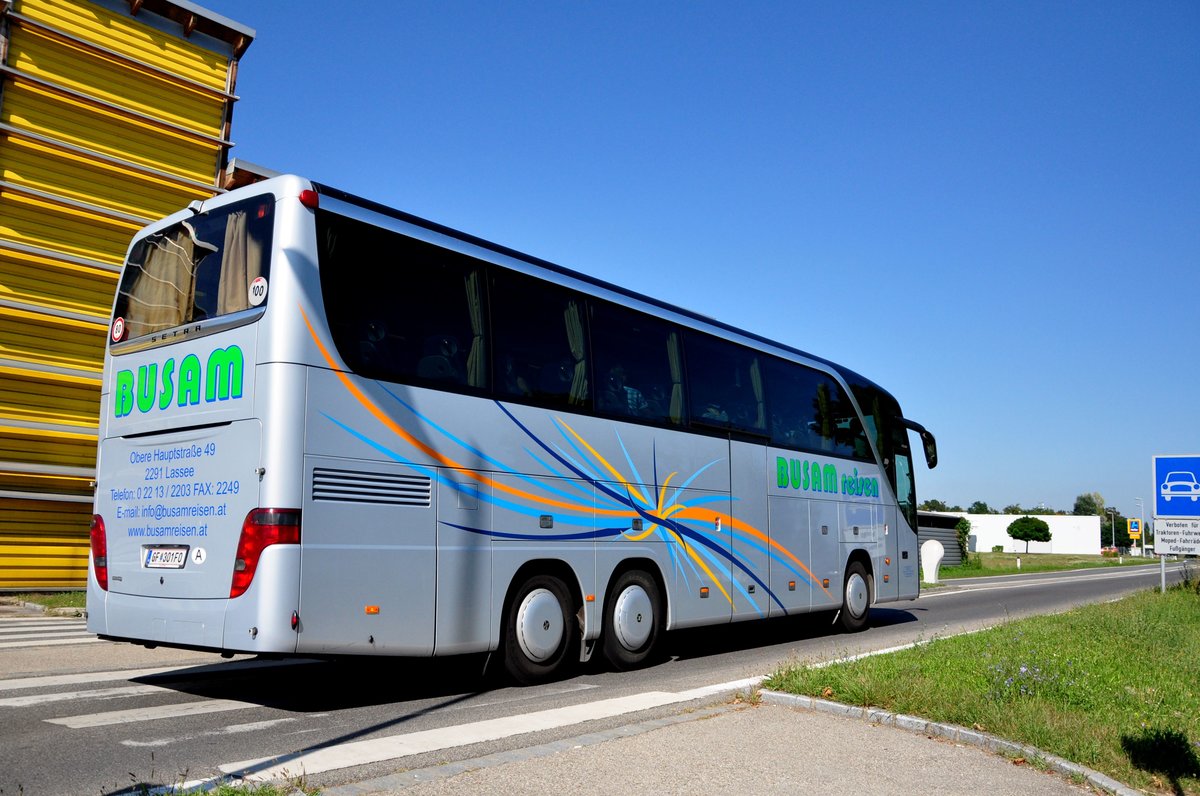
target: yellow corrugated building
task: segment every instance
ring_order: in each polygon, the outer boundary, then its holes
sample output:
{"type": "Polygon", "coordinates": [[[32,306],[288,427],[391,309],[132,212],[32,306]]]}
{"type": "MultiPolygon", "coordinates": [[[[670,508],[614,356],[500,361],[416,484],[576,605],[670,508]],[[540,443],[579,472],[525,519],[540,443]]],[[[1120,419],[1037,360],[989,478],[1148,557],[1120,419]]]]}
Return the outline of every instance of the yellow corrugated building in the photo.
{"type": "Polygon", "coordinates": [[[227,162],[238,60],[255,35],[253,30],[184,0],[0,0],[0,589],[83,587],[86,577],[101,370],[111,304],[120,265],[132,234],[146,223],[218,191],[227,162]]]}

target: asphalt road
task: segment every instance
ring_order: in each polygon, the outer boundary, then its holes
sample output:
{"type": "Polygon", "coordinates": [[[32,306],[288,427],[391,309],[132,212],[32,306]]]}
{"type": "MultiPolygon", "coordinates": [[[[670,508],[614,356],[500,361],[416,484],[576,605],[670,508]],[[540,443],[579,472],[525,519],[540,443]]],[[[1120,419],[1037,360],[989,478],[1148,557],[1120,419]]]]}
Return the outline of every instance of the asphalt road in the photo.
{"type": "Polygon", "coordinates": [[[484,675],[484,659],[277,662],[240,659],[224,662],[217,656],[91,641],[68,625],[61,645],[31,647],[13,641],[59,632],[40,619],[0,617],[0,794],[116,793],[143,784],[152,786],[201,781],[232,771],[271,773],[270,759],[292,772],[304,768],[308,785],[335,786],[453,760],[479,757],[666,716],[729,699],[730,692],[752,688],[743,681],[768,673],[785,660],[819,661],[993,625],[1008,618],[1061,611],[1159,585],[1158,566],[964,580],[924,593],[919,601],[874,608],[868,630],[851,635],[837,633],[824,617],[804,617],[671,633],[663,638],[659,662],[628,674],[607,671],[597,661],[562,681],[531,688],[513,688],[484,675]]]}

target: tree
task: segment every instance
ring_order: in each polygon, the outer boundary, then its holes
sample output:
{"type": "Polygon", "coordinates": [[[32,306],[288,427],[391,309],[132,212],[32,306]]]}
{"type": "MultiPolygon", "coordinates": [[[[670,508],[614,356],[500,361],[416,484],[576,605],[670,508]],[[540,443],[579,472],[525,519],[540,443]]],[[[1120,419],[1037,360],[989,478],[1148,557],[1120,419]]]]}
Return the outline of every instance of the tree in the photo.
{"type": "Polygon", "coordinates": [[[1043,520],[1028,515],[1017,519],[1008,526],[1007,532],[1009,536],[1015,540],[1026,542],[1026,553],[1028,553],[1028,546],[1030,541],[1049,542],[1052,536],[1048,524],[1043,520]]]}
{"type": "Polygon", "coordinates": [[[1011,504],[1002,509],[1001,514],[1010,515],[1018,515],[1027,513],[1026,510],[1022,509],[1019,504],[1011,504]]]}
{"type": "Polygon", "coordinates": [[[971,514],[996,514],[995,510],[991,509],[985,501],[977,500],[968,507],[966,511],[971,514]]]}
{"type": "Polygon", "coordinates": [[[1103,516],[1105,512],[1105,502],[1103,497],[1099,493],[1094,492],[1090,493],[1085,493],[1077,496],[1072,513],[1077,516],[1103,516]]]}
{"type": "Polygon", "coordinates": [[[952,506],[943,501],[936,499],[927,499],[919,504],[918,509],[923,511],[946,512],[954,513],[963,511],[962,507],[955,505],[952,506]]]}
{"type": "Polygon", "coordinates": [[[1107,513],[1103,516],[1101,526],[1101,546],[1114,546],[1118,548],[1127,548],[1132,546],[1132,540],[1128,534],[1128,520],[1118,511],[1107,513]]]}

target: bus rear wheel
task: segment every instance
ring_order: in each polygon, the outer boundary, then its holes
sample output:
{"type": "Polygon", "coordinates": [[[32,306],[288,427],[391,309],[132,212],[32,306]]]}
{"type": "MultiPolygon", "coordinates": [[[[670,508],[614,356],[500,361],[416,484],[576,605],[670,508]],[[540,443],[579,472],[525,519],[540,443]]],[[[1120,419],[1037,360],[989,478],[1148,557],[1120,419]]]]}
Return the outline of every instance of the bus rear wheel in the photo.
{"type": "Polygon", "coordinates": [[[843,600],[839,618],[841,627],[846,631],[855,632],[862,630],[866,626],[871,600],[871,589],[869,577],[865,568],[861,562],[856,561],[847,566],[843,589],[843,600]]]}
{"type": "Polygon", "coordinates": [[[547,575],[535,575],[525,580],[514,593],[507,612],[505,639],[505,667],[510,676],[520,684],[529,685],[550,679],[566,665],[569,653],[577,638],[577,628],[567,587],[560,579],[547,575]]]}
{"type": "Polygon", "coordinates": [[[661,624],[660,593],[654,580],[647,572],[632,570],[622,574],[613,585],[606,600],[603,650],[606,658],[615,669],[623,671],[639,665],[651,655],[660,633],[661,624]]]}

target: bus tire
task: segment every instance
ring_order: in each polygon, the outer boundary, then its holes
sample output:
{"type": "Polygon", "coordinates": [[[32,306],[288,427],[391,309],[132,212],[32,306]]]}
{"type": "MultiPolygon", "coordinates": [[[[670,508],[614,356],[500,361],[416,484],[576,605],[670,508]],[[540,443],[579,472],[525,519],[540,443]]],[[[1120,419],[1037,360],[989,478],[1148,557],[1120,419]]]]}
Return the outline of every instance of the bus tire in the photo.
{"type": "Polygon", "coordinates": [[[638,666],[650,656],[656,644],[661,628],[661,597],[656,583],[650,575],[640,570],[631,570],[620,575],[611,588],[606,599],[603,650],[605,657],[616,670],[623,671],[638,666]]]}
{"type": "Polygon", "coordinates": [[[567,586],[559,579],[548,575],[535,575],[525,580],[514,593],[507,612],[504,659],[506,670],[515,681],[523,685],[535,684],[551,678],[563,668],[567,661],[570,650],[577,647],[577,627],[567,586]]]}
{"type": "Polygon", "coordinates": [[[842,628],[850,632],[857,632],[866,627],[871,599],[871,584],[866,569],[860,561],[854,561],[847,566],[843,587],[843,596],[842,607],[839,613],[839,621],[842,628]]]}

